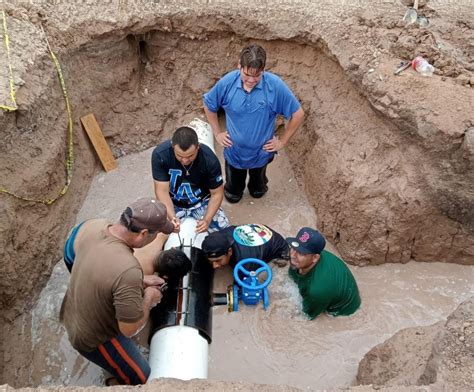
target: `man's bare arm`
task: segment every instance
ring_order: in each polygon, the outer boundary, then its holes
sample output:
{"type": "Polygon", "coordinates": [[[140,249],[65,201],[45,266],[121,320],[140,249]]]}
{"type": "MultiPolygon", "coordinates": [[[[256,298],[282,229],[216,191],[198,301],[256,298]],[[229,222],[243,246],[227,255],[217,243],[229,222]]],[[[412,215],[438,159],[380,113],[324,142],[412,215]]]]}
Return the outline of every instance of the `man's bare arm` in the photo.
{"type": "Polygon", "coordinates": [[[229,136],[228,132],[221,130],[218,119],[217,113],[210,111],[204,104],[204,110],[208,121],[213,131],[214,136],[216,140],[220,145],[224,147],[228,147],[232,146],[232,141],[229,136]]]}
{"type": "Polygon", "coordinates": [[[196,227],[196,232],[203,232],[207,231],[210,223],[221,205],[224,195],[224,185],[222,185],[217,188],[210,190],[210,197],[206,212],[203,218],[198,223],[196,227]]]}
{"type": "Polygon", "coordinates": [[[158,181],[154,180],[154,186],[156,198],[160,201],[166,206],[167,210],[168,217],[170,220],[175,217],[175,212],[173,203],[171,198],[169,194],[169,182],[162,181],[158,181]]]}
{"type": "Polygon", "coordinates": [[[280,137],[275,136],[264,145],[263,149],[268,152],[275,152],[283,149],[291,138],[296,132],[301,125],[304,119],[304,110],[300,107],[292,116],[286,125],[285,129],[283,133],[280,137]]]}
{"type": "Polygon", "coordinates": [[[130,323],[119,321],[118,322],[119,329],[122,334],[127,337],[131,337],[139,333],[143,328],[147,322],[149,317],[150,309],[155,306],[161,301],[162,295],[161,291],[155,287],[146,287],[145,290],[143,300],[143,308],[144,316],[138,322],[130,323]]]}

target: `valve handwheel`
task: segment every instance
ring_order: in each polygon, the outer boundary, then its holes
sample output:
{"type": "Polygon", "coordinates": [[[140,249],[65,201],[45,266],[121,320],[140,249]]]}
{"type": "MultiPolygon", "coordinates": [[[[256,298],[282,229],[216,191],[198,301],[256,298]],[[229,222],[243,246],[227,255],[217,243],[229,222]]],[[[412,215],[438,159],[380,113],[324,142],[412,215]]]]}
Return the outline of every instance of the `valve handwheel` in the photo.
{"type": "Polygon", "coordinates": [[[238,262],[234,269],[233,276],[234,274],[234,279],[238,285],[245,289],[249,290],[253,290],[257,291],[266,288],[270,283],[272,279],[272,271],[268,264],[259,259],[253,258],[246,258],[238,262]],[[247,265],[253,265],[257,264],[260,267],[254,271],[250,271],[244,267],[247,265]],[[258,278],[260,274],[265,273],[263,272],[267,272],[267,276],[265,280],[261,283],[259,283],[258,278]],[[246,277],[250,277],[250,279],[245,279],[246,281],[250,280],[250,284],[245,282],[240,278],[239,273],[241,273],[246,277]]]}

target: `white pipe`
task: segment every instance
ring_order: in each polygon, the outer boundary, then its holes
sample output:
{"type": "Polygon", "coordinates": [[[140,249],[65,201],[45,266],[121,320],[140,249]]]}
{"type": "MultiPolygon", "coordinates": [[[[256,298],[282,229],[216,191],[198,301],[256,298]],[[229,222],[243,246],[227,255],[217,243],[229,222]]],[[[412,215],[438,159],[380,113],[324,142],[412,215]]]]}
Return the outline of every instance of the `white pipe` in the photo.
{"type": "MultiPolygon", "coordinates": [[[[200,335],[198,330],[184,325],[185,317],[180,317],[180,325],[162,328],[155,333],[151,339],[149,359],[151,371],[148,381],[162,377],[186,380],[195,378],[206,379],[208,375],[208,341],[200,335]]],[[[196,233],[196,220],[192,218],[187,218],[181,224],[180,234],[172,233],[165,245],[165,250],[174,247],[178,247],[183,244],[183,250],[190,259],[191,257],[191,246],[201,248],[202,242],[208,233],[196,233]]],[[[188,300],[189,290],[187,290],[189,278],[187,274],[183,279],[182,302],[182,311],[186,313],[188,300]]]]}
{"type": "Polygon", "coordinates": [[[199,142],[206,145],[215,153],[213,133],[210,124],[198,118],[194,118],[189,124],[188,126],[196,131],[198,138],[199,142]]]}
{"type": "Polygon", "coordinates": [[[208,377],[208,341],[202,337],[197,329],[185,326],[174,326],[164,328],[156,332],[152,339],[150,346],[150,354],[149,359],[151,371],[148,381],[159,378],[174,378],[184,380],[188,380],[196,378],[205,379],[208,377]]]}
{"type": "Polygon", "coordinates": [[[191,251],[190,246],[192,246],[201,249],[201,245],[204,239],[209,233],[196,233],[196,228],[197,222],[193,217],[188,217],[181,222],[179,235],[176,233],[171,233],[168,239],[164,246],[165,251],[166,250],[183,245],[185,246],[183,250],[190,259],[191,256],[191,251]]]}

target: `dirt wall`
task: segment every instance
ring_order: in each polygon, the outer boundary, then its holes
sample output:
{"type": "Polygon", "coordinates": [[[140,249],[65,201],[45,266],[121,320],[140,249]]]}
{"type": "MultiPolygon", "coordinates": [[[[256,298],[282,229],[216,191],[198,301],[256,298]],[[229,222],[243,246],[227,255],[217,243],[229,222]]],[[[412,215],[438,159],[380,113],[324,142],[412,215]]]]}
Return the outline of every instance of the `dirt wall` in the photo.
{"type": "Polygon", "coordinates": [[[458,390],[469,390],[472,385],[472,372],[474,368],[474,361],[472,357],[473,329],[473,298],[462,303],[447,319],[430,326],[403,329],[386,341],[375,347],[366,354],[360,363],[357,379],[360,384],[370,384],[375,386],[430,385],[433,390],[441,389],[458,390]]]}
{"type": "Polygon", "coordinates": [[[6,11],[9,19],[19,112],[0,114],[2,135],[1,170],[2,186],[31,197],[53,196],[65,181],[66,119],[63,98],[38,25],[43,24],[53,48],[58,52],[73,106],[75,137],[75,169],[70,191],[52,206],[24,202],[2,195],[0,209],[4,218],[0,227],[1,306],[7,319],[14,318],[50,273],[90,181],[99,164],[79,124],[79,116],[94,112],[116,156],[147,148],[174,130],[184,117],[202,113],[201,95],[224,73],[235,67],[239,49],[248,42],[262,43],[268,50],[268,69],[282,76],[300,99],[306,114],[305,124],[288,148],[293,165],[319,215],[318,225],[349,263],[362,264],[415,260],[472,263],[474,254],[473,223],[473,124],[470,116],[472,61],[465,46],[471,32],[461,27],[472,10],[460,5],[459,13],[449,14],[441,7],[433,9],[431,34],[439,45],[427,44],[426,34],[417,27],[406,29],[399,22],[406,8],[399,4],[382,3],[369,13],[362,4],[331,2],[323,6],[301,2],[284,2],[272,8],[240,2],[220,2],[218,7],[208,2],[113,2],[102,7],[89,3],[83,6],[58,1],[18,4],[6,1],[6,11]],[[430,61],[440,61],[436,77],[424,79],[410,69],[397,78],[392,74],[402,56],[413,57],[418,51],[427,51],[430,61]]]}

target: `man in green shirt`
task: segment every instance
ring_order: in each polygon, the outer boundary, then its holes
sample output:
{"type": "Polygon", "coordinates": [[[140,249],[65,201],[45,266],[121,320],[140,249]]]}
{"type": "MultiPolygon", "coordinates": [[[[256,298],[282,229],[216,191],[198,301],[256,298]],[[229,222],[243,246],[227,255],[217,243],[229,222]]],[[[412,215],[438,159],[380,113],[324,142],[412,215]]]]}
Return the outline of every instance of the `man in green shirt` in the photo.
{"type": "Polygon", "coordinates": [[[290,248],[290,263],[289,276],[296,282],[303,300],[303,310],[312,320],[324,311],[333,316],[352,315],[360,306],[361,302],[357,285],[352,273],[341,259],[324,249],[326,244],[324,237],[318,231],[308,227],[302,227],[295,238],[286,238],[290,248]]]}

